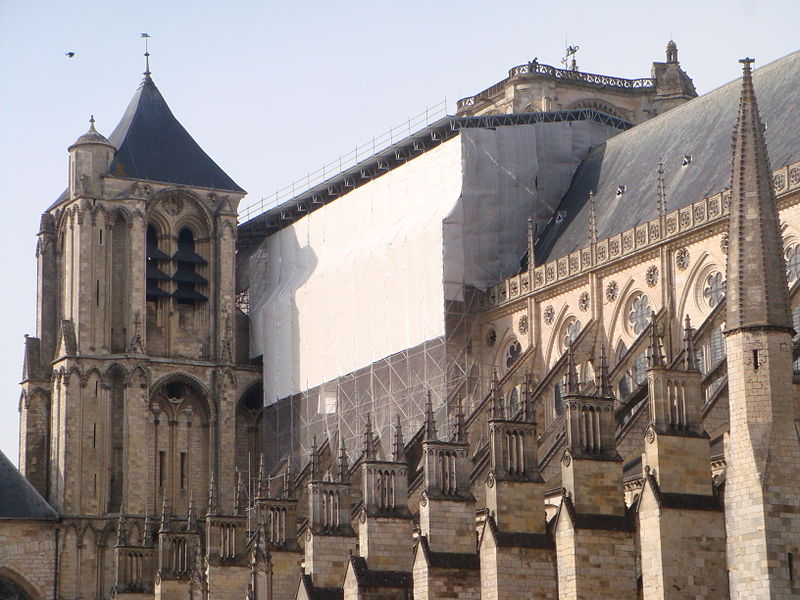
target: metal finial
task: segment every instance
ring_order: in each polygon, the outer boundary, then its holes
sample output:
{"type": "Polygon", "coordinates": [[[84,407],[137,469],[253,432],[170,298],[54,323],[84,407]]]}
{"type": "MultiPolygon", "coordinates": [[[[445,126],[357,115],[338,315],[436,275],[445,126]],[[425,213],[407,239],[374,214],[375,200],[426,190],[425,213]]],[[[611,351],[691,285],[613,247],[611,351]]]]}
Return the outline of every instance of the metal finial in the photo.
{"type": "Polygon", "coordinates": [[[90,131],[95,131],[95,120],[93,115],[94,114],[90,115],[90,121],[89,119],[90,125],[90,131]]]}
{"type": "Polygon", "coordinates": [[[148,41],[151,36],[145,32],[140,34],[141,38],[145,38],[145,51],[144,55],[146,59],[146,69],[143,74],[148,78],[151,74],[149,63],[149,57],[150,55],[148,45],[148,41]]]}

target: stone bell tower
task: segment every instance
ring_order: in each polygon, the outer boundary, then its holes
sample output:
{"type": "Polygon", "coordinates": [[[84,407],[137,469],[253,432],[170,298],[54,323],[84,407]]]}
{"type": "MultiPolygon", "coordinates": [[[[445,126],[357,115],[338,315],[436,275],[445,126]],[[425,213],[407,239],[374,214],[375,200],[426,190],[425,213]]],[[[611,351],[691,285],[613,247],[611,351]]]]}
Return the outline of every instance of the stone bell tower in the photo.
{"type": "Polygon", "coordinates": [[[743,75],[738,120],[734,135],[732,185],[730,205],[726,337],[730,416],[730,430],[725,449],[727,464],[725,503],[728,566],[731,598],[796,598],[800,591],[799,563],[800,551],[800,444],[795,427],[792,357],[792,326],[779,220],[764,134],[752,81],[751,58],[743,59],[743,75]]]}
{"type": "Polygon", "coordinates": [[[91,118],[89,130],[69,146],[68,188],[42,215],[37,247],[38,283],[35,337],[27,337],[22,388],[20,461],[23,472],[74,529],[66,528],[62,555],[68,577],[58,585],[64,597],[106,597],[114,584],[113,570],[96,566],[114,563],[113,523],[124,523],[130,540],[140,541],[146,514],[155,515],[164,498],[171,518],[184,519],[192,497],[204,497],[212,474],[216,477],[221,515],[232,513],[238,448],[235,442],[239,404],[259,385],[261,373],[236,354],[236,324],[244,319],[235,309],[234,274],[237,205],[245,193],[194,141],[168,108],[148,69],[117,127],[107,139],[91,118]],[[76,532],[91,526],[103,533],[81,539],[76,532]]]}

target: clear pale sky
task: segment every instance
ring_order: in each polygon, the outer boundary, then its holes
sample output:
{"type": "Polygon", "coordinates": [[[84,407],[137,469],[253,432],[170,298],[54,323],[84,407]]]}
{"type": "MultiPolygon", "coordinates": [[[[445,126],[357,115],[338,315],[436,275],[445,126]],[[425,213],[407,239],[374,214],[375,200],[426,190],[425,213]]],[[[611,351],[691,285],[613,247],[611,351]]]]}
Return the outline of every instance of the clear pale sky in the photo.
{"type": "Polygon", "coordinates": [[[581,70],[630,78],[649,76],[652,60],[662,61],[670,35],[677,41],[680,61],[701,94],[737,77],[743,55],[757,58],[757,67],[798,49],[797,0],[773,1],[573,2],[343,2],[244,2],[31,2],[0,0],[0,178],[3,198],[0,318],[0,450],[17,463],[19,382],[22,364],[23,333],[35,334],[35,236],[40,215],[66,187],[67,147],[88,128],[89,114],[95,115],[97,130],[109,136],[142,78],[144,64],[141,32],[149,32],[152,76],[174,113],[205,151],[249,194],[243,204],[267,195],[446,98],[452,114],[458,98],[474,94],[505,77],[509,68],[537,57],[539,62],[558,66],[567,39],[580,47],[578,60],[581,70]]]}

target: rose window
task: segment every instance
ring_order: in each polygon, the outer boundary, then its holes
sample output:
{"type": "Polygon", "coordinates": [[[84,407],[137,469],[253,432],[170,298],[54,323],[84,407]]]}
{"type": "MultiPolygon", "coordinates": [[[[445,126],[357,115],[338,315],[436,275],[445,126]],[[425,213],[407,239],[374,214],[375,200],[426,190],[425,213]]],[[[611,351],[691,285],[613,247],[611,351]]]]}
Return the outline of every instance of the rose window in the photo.
{"type": "Polygon", "coordinates": [[[724,296],[726,292],[726,283],[721,272],[717,272],[711,274],[707,277],[703,293],[703,295],[711,308],[713,308],[717,306],[724,296]]]}
{"type": "Polygon", "coordinates": [[[643,294],[635,298],[631,305],[631,309],[628,316],[629,322],[633,329],[634,334],[638,335],[644,331],[650,322],[651,310],[648,297],[643,294]]]}

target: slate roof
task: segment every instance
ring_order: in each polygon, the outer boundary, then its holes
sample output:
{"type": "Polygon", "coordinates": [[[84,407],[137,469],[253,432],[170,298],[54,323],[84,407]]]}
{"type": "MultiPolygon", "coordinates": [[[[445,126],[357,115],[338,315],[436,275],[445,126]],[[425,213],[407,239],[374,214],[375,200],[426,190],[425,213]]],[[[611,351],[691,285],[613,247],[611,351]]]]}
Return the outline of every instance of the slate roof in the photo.
{"type": "MultiPolygon", "coordinates": [[[[683,207],[731,187],[731,138],[736,121],[742,80],[738,79],[618,135],[591,151],[576,172],[570,187],[557,209],[565,212],[563,221],[557,224],[552,219],[540,236],[537,248],[537,264],[556,259],[587,245],[589,216],[588,197],[590,189],[595,192],[598,239],[606,238],[657,217],[657,172],[659,160],[663,157],[668,212],[683,207]],[[683,155],[691,155],[690,165],[682,167],[683,155]],[[624,194],[617,198],[616,192],[619,185],[626,186],[624,194]]],[[[762,119],[767,127],[766,140],[773,169],[800,160],[797,132],[800,127],[800,50],[754,71],[753,80],[762,119]]]]}
{"type": "Polygon", "coordinates": [[[0,520],[9,519],[39,519],[54,520],[58,518],[56,511],[51,507],[5,455],[1,450],[0,452],[0,520]]]}
{"type": "Polygon", "coordinates": [[[368,568],[366,561],[363,557],[351,556],[351,564],[359,586],[364,587],[405,588],[410,588],[412,584],[412,577],[410,572],[378,570],[372,570],[368,568]]]}
{"type": "Polygon", "coordinates": [[[114,175],[163,182],[234,191],[244,193],[242,189],[205,153],[173,115],[166,102],[150,76],[146,75],[129,104],[121,120],[108,139],[117,149],[110,171],[114,175]]]}
{"type": "MultiPolygon", "coordinates": [[[[106,142],[118,149],[109,169],[112,175],[173,184],[194,186],[245,193],[200,147],[175,117],[150,76],[146,75],[137,89],[122,118],[106,142]]],[[[95,131],[93,123],[90,131],[79,138],[73,145],[84,142],[102,143],[105,138],[95,131]],[[100,138],[93,140],[86,137],[95,133],[100,138]]],[[[69,197],[66,189],[48,210],[53,209],[69,197]]]]}

